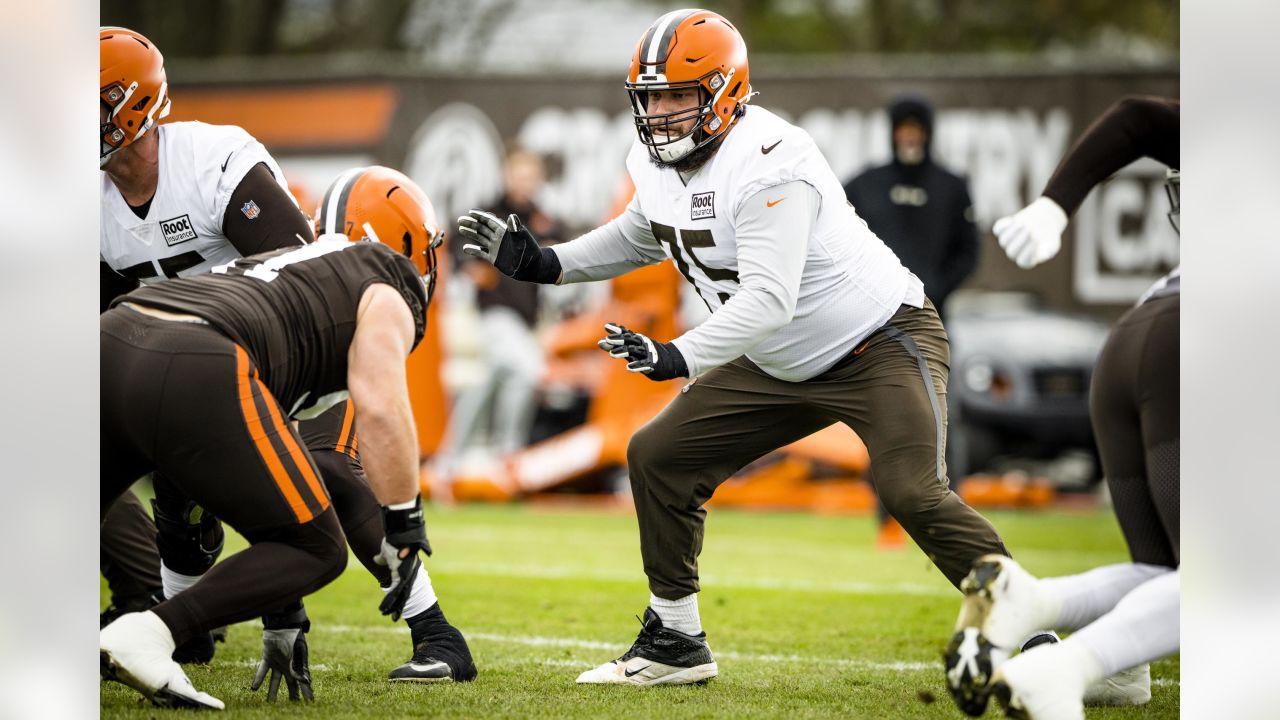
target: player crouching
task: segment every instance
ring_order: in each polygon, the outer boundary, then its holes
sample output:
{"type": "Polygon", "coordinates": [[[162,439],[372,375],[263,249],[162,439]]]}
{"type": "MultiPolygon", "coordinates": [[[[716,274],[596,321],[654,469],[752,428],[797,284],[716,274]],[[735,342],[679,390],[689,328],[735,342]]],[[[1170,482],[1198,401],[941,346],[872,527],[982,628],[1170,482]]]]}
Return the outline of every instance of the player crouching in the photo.
{"type": "MultiPolygon", "coordinates": [[[[362,433],[361,456],[386,529],[377,554],[391,581],[380,610],[395,617],[404,612],[420,567],[418,551],[430,552],[419,496],[417,444],[404,363],[424,335],[441,233],[432,216],[426,232],[353,243],[339,237],[235,260],[207,274],[142,288],[117,299],[101,319],[101,501],[105,509],[142,474],[157,470],[166,474],[188,497],[227,522],[249,541],[249,547],[218,564],[189,589],[148,611],[123,615],[100,632],[100,657],[103,676],[132,686],[158,705],[222,709],[223,702],[195,688],[171,655],[176,643],[211,628],[258,617],[321,588],[344,571],[347,558],[346,544],[330,495],[290,418],[320,412],[349,394],[362,433]]],[[[286,681],[297,681],[288,667],[281,669],[286,681]]]]}

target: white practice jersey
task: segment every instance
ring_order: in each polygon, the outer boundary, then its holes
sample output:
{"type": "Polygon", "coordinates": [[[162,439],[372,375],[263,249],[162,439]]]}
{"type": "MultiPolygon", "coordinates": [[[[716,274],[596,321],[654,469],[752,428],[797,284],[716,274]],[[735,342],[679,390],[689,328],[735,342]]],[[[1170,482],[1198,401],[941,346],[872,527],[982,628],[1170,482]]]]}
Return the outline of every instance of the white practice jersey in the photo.
{"type": "Polygon", "coordinates": [[[709,162],[685,184],[675,170],[652,165],[645,147],[637,141],[626,160],[637,193],[623,216],[577,240],[556,247],[565,282],[611,277],[638,265],[654,263],[670,257],[712,311],[712,317],[674,341],[694,376],[743,354],[772,376],[787,381],[803,381],[824,372],[884,323],[905,303],[919,308],[924,302],[923,287],[847,203],[843,188],[809,134],[762,107],[749,107],[709,162]],[[626,237],[630,257],[609,247],[620,242],[612,237],[626,237]]]}
{"type": "Polygon", "coordinates": [[[197,275],[242,256],[223,234],[223,220],[231,195],[252,167],[264,162],[282,188],[288,190],[283,174],[264,146],[240,127],[211,125],[199,122],[175,122],[157,126],[159,171],[156,191],[145,218],[137,217],[106,173],[102,173],[100,258],[118,273],[150,283],[170,278],[197,275]]]}

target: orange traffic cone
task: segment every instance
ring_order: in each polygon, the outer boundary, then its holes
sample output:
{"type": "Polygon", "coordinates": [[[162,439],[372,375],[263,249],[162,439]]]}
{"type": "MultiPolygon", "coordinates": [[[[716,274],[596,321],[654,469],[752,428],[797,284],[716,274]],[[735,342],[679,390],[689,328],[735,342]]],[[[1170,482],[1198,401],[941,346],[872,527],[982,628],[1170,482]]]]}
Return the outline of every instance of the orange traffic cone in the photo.
{"type": "Polygon", "coordinates": [[[892,517],[888,517],[880,523],[876,544],[877,550],[886,551],[894,551],[903,549],[906,545],[906,533],[898,521],[892,517]]]}

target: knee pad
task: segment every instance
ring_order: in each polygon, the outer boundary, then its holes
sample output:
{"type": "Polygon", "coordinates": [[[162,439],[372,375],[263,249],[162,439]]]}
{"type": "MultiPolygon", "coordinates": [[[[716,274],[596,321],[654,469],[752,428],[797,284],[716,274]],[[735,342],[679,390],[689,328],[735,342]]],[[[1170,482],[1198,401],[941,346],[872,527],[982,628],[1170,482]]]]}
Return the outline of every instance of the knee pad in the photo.
{"type": "Polygon", "coordinates": [[[222,552],[225,540],[225,534],[220,521],[198,505],[184,498],[158,496],[151,501],[157,532],[157,548],[164,563],[169,569],[184,575],[202,575],[212,567],[222,552]]]}

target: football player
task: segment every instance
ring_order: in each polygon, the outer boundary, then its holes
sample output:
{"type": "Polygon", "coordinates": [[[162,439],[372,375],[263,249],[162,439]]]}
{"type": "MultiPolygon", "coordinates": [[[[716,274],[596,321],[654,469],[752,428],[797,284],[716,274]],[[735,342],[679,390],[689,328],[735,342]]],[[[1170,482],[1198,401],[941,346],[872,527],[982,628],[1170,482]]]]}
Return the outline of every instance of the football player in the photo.
{"type": "MultiPolygon", "coordinates": [[[[302,244],[312,238],[310,226],[285,189],[282,171],[263,146],[241,128],[193,122],[157,124],[171,109],[163,56],[147,37],[122,27],[100,28],[100,164],[101,170],[100,309],[104,311],[113,298],[142,284],[203,273],[218,264],[261,251],[302,244]]],[[[159,597],[171,597],[191,586],[215,561],[222,548],[222,531],[217,519],[188,502],[161,476],[155,477],[154,525],[139,505],[127,497],[103,519],[103,568],[113,592],[113,607],[102,618],[107,622],[122,610],[137,610],[159,597]],[[116,592],[116,587],[155,586],[146,596],[116,592]],[[144,571],[158,566],[160,584],[144,571]],[[151,536],[152,548],[140,539],[151,536]],[[156,562],[156,543],[162,564],[156,562]]],[[[195,637],[177,651],[180,661],[208,662],[214,651],[212,637],[195,637]]]]}
{"type": "MultiPolygon", "coordinates": [[[[1180,565],[1179,499],[1180,415],[1179,359],[1180,267],[1156,283],[1116,324],[1099,355],[1090,394],[1091,419],[1113,506],[1133,562],[1097,568],[1077,576],[1037,579],[1006,557],[982,557],[961,586],[966,595],[945,660],[949,690],[967,713],[980,716],[992,691],[1012,714],[1037,720],[1080,719],[1084,704],[1143,704],[1150,699],[1149,662],[1179,651],[1180,565]],[[1077,631],[1063,642],[1045,644],[1002,663],[995,663],[1033,629],[1043,627],[1077,631]]],[[[1129,96],[1110,107],[1067,152],[1039,198],[1012,216],[999,219],[993,227],[1001,247],[1020,267],[1031,268],[1057,255],[1068,219],[1096,184],[1140,157],[1150,157],[1170,167],[1167,178],[1173,226],[1180,231],[1180,103],[1173,99],[1129,96]]]]}
{"type": "MultiPolygon", "coordinates": [[[[117,299],[101,319],[101,498],[107,507],[141,475],[158,469],[186,496],[233,526],[251,546],[219,563],[191,588],[147,611],[123,615],[100,632],[100,654],[104,676],[131,685],[159,705],[222,708],[222,702],[196,689],[171,656],[176,643],[217,626],[245,620],[298,600],[334,579],[346,565],[346,544],[330,496],[290,417],[317,413],[350,394],[361,428],[361,455],[385,530],[376,555],[391,582],[380,609],[394,616],[403,611],[420,565],[418,550],[430,554],[418,490],[417,442],[406,382],[405,361],[424,333],[441,232],[433,223],[420,232],[384,237],[367,228],[361,243],[332,232],[313,244],[233,260],[209,273],[143,287],[117,299]]],[[[432,216],[424,196],[400,181],[390,187],[370,182],[384,196],[401,193],[432,216]]],[[[385,177],[392,171],[361,170],[354,178],[385,177]]]]}
{"type": "MultiPolygon", "coordinates": [[[[374,166],[350,169],[339,175],[326,191],[315,219],[317,241],[332,238],[356,241],[374,240],[405,249],[429,241],[432,255],[427,281],[429,298],[435,290],[435,248],[444,239],[430,201],[418,185],[397,170],[374,166]]],[[[361,466],[354,427],[359,414],[352,403],[344,403],[346,414],[335,453],[326,424],[313,421],[299,423],[299,432],[312,453],[321,468],[350,547],[364,566],[377,578],[384,591],[392,587],[389,569],[376,563],[383,533],[380,510],[361,466]]],[[[402,598],[392,600],[404,605],[400,612],[410,630],[412,658],[389,672],[390,681],[426,683],[473,680],[478,674],[465,638],[444,616],[426,568],[419,564],[402,598]]]]}
{"type": "MultiPolygon", "coordinates": [[[[311,225],[292,199],[281,171],[264,147],[240,128],[194,122],[153,124],[168,113],[169,102],[162,55],[145,37],[120,27],[101,29],[103,202],[102,211],[103,306],[122,292],[138,285],[200,274],[221,263],[266,250],[299,246],[313,237],[311,225]]],[[[359,464],[353,409],[345,401],[301,423],[299,430],[333,496],[343,530],[364,562],[371,562],[382,533],[377,507],[359,464]]],[[[436,225],[429,201],[409,179],[384,167],[349,170],[330,191],[325,218],[357,240],[378,227],[387,238],[423,234],[436,225]]],[[[172,598],[192,585],[211,567],[221,549],[222,530],[216,519],[175,491],[161,473],[156,476],[156,513],[165,597],[172,598]]],[[[444,619],[424,570],[406,589],[404,616],[411,629],[412,659],[389,672],[392,681],[430,682],[472,679],[476,673],[464,638],[444,619]]],[[[269,667],[273,673],[267,697],[274,698],[280,674],[285,673],[292,699],[310,694],[305,635],[310,623],[300,602],[264,616],[264,658],[253,685],[256,690],[269,667]]],[[[180,653],[178,660],[209,660],[214,646],[207,639],[202,653],[180,653]]],[[[140,510],[132,513],[131,527],[150,522],[140,510]]],[[[386,572],[375,573],[386,586],[386,572]]]]}
{"type": "Polygon", "coordinates": [[[686,9],[665,13],[639,38],[626,83],[638,136],[625,163],[637,191],[622,216],[566,244],[542,249],[516,215],[504,219],[476,210],[459,219],[466,253],[485,258],[510,277],[544,284],[604,280],[670,258],[713,313],[707,321],[677,338],[652,338],[611,323],[599,346],[654,381],[690,378],[680,395],[629,440],[628,462],[650,595],[638,638],[623,656],[581,674],[577,682],[644,685],[697,683],[713,678],[719,672],[700,621],[697,594],[706,502],[722,482],[748,462],[838,421],[850,426],[865,441],[874,464],[876,489],[886,507],[951,582],[958,585],[978,557],[1006,551],[995,529],[949,489],[944,459],[948,338],[918,278],[911,274],[847,204],[842,186],[808,133],[754,104],[745,42],[731,22],[711,11],[686,9]]]}

